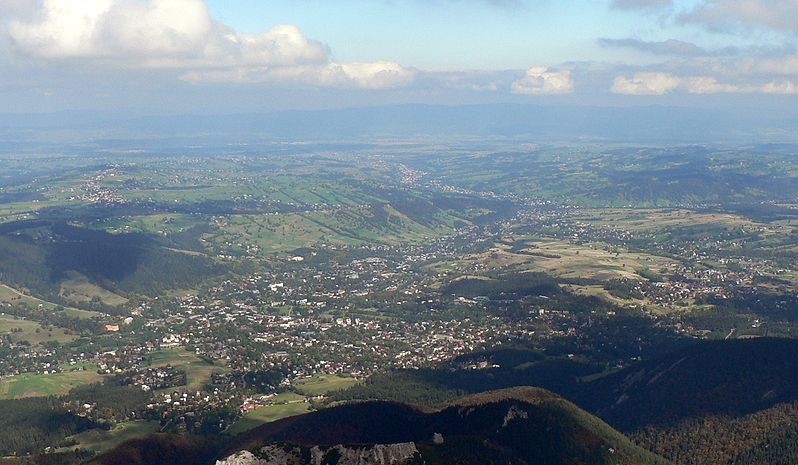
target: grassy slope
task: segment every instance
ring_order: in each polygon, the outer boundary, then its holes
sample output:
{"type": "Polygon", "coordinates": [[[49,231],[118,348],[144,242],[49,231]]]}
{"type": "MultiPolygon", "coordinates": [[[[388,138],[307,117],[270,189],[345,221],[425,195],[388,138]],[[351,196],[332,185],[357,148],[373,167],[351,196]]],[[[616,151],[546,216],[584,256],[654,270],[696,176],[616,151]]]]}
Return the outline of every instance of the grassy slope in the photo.
{"type": "Polygon", "coordinates": [[[66,394],[74,387],[101,381],[103,377],[91,370],[42,375],[27,373],[0,379],[0,399],[15,399],[29,397],[35,397],[66,394]]]}
{"type": "Polygon", "coordinates": [[[236,435],[251,430],[269,422],[296,415],[310,412],[309,405],[306,401],[305,397],[291,393],[281,394],[270,400],[271,404],[256,409],[249,412],[233,424],[228,431],[229,434],[236,435]]]}
{"type": "Polygon", "coordinates": [[[76,339],[75,335],[66,334],[64,328],[56,328],[44,329],[39,323],[32,321],[19,319],[5,315],[0,315],[0,335],[5,334],[10,334],[13,342],[27,341],[34,345],[50,341],[67,342],[76,339]],[[15,330],[23,330],[20,332],[15,330]]]}
{"type": "Polygon", "coordinates": [[[293,389],[297,392],[288,392],[280,394],[268,400],[269,404],[251,411],[238,420],[228,431],[231,434],[236,435],[255,428],[264,424],[284,418],[310,412],[310,406],[308,402],[310,397],[323,396],[331,392],[348,388],[360,382],[354,378],[332,375],[320,374],[297,381],[293,385],[293,389]]]}
{"type": "Polygon", "coordinates": [[[160,426],[157,422],[141,421],[132,421],[119,424],[107,431],[98,429],[92,429],[70,437],[69,439],[74,440],[77,444],[63,448],[60,450],[63,452],[78,448],[93,451],[99,453],[109,450],[129,440],[147,436],[160,430],[160,426]]]}
{"type": "Polygon", "coordinates": [[[320,374],[311,377],[296,381],[293,386],[298,393],[308,396],[319,396],[328,394],[330,392],[348,388],[358,383],[358,380],[354,378],[332,375],[320,374]]]}
{"type": "Polygon", "coordinates": [[[178,388],[176,390],[196,390],[209,381],[213,373],[228,370],[223,366],[213,364],[199,358],[193,353],[188,351],[183,348],[173,348],[171,349],[165,349],[151,353],[150,355],[153,367],[161,367],[169,365],[186,371],[187,379],[187,386],[178,388]]]}

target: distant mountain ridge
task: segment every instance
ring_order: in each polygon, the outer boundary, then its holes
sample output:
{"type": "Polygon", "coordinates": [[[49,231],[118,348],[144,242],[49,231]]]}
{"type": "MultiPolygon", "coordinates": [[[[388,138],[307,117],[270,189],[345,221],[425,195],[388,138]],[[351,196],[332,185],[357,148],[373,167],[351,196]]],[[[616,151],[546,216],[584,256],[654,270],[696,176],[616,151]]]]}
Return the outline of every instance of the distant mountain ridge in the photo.
{"type": "Polygon", "coordinates": [[[98,141],[106,148],[132,141],[158,140],[157,146],[167,150],[170,146],[166,140],[175,140],[175,146],[191,147],[197,144],[239,142],[257,143],[269,140],[332,140],[336,142],[398,137],[405,138],[446,135],[473,138],[496,137],[503,138],[530,137],[548,141],[588,139],[625,142],[671,142],[790,141],[796,141],[794,133],[798,125],[798,114],[793,116],[753,110],[744,113],[694,108],[658,106],[605,107],[587,106],[552,106],[513,104],[479,104],[458,106],[407,104],[401,105],[334,109],[209,115],[188,114],[147,116],[83,111],[36,114],[0,113],[0,126],[5,134],[5,149],[16,147],[15,140],[47,140],[41,136],[48,134],[61,141],[71,137],[76,141],[98,141]]]}

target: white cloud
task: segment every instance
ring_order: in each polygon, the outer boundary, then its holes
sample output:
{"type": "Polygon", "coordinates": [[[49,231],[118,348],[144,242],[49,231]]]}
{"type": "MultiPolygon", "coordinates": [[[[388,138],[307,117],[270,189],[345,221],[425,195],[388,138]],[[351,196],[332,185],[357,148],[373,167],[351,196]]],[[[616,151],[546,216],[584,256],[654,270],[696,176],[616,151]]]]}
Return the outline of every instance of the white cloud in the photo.
{"type": "Polygon", "coordinates": [[[32,22],[13,21],[9,27],[9,35],[18,52],[24,55],[49,60],[85,59],[137,67],[175,67],[194,66],[213,67],[239,65],[267,66],[285,66],[303,63],[322,63],[328,60],[329,51],[322,43],[308,39],[297,27],[290,25],[278,25],[261,34],[243,34],[213,20],[203,0],[151,0],[144,2],[133,0],[44,0],[40,20],[32,22]]]}
{"type": "Polygon", "coordinates": [[[721,82],[716,77],[708,76],[677,76],[669,73],[657,72],[640,72],[631,77],[619,76],[615,78],[611,91],[614,93],[632,95],[661,95],[677,91],[695,94],[742,93],[798,94],[798,86],[791,80],[771,81],[764,83],[749,82],[742,84],[736,84],[721,82]]]}
{"type": "Polygon", "coordinates": [[[613,93],[633,95],[662,95],[673,91],[677,89],[680,83],[680,79],[673,75],[667,73],[653,72],[640,72],[630,78],[623,76],[619,76],[615,78],[611,90],[613,93]]]}
{"type": "Polygon", "coordinates": [[[336,63],[331,61],[329,47],[306,36],[294,25],[277,25],[260,34],[241,33],[214,20],[203,0],[43,0],[35,20],[12,20],[7,31],[16,53],[46,62],[67,61],[130,68],[173,68],[185,70],[183,78],[191,81],[208,80],[229,80],[241,82],[256,82],[299,79],[303,84],[338,87],[347,86],[375,89],[403,85],[414,78],[414,72],[395,63],[382,61],[371,63],[336,63]]]}
{"type": "Polygon", "coordinates": [[[533,67],[526,71],[526,75],[512,83],[511,89],[513,93],[520,94],[535,95],[560,94],[571,93],[573,90],[573,81],[570,71],[566,70],[555,71],[545,67],[533,67]]]}
{"type": "Polygon", "coordinates": [[[351,82],[357,84],[358,87],[374,89],[396,87],[408,84],[414,77],[414,72],[405,68],[397,63],[393,62],[381,61],[382,62],[358,63],[334,63],[327,66],[323,73],[323,81],[331,85],[346,85],[351,82]]]}
{"type": "Polygon", "coordinates": [[[368,63],[331,63],[316,65],[308,65],[277,67],[242,67],[227,69],[190,71],[181,76],[182,80],[192,82],[235,82],[248,83],[271,82],[291,82],[340,88],[355,87],[367,89],[384,89],[406,86],[415,79],[415,71],[393,62],[370,62],[368,63]]]}
{"type": "Polygon", "coordinates": [[[772,81],[763,85],[761,89],[762,92],[772,94],[798,94],[798,85],[791,81],[772,81]]]}
{"type": "Polygon", "coordinates": [[[696,76],[692,77],[681,78],[680,84],[687,92],[695,94],[731,93],[743,92],[747,90],[732,84],[719,82],[717,78],[708,76],[696,76]]]}
{"type": "Polygon", "coordinates": [[[198,0],[154,0],[144,3],[127,0],[45,0],[41,8],[40,17],[37,21],[12,21],[9,27],[9,34],[18,51],[26,55],[47,59],[139,57],[182,57],[200,54],[205,41],[213,29],[213,24],[205,4],[198,0]]]}
{"type": "Polygon", "coordinates": [[[240,63],[247,65],[261,65],[266,64],[274,66],[286,66],[309,63],[319,63],[327,61],[329,52],[325,46],[318,42],[308,39],[298,27],[291,25],[279,25],[273,27],[264,33],[257,35],[238,34],[232,31],[227,32],[226,39],[233,44],[238,46],[236,52],[240,53],[240,63]]]}

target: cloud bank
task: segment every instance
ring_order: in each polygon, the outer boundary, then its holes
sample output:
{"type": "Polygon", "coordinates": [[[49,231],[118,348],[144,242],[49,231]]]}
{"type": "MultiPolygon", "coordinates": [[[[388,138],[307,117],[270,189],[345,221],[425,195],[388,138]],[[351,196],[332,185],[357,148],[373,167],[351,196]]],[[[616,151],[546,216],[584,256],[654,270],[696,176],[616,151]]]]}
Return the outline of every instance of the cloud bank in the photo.
{"type": "MultiPolygon", "coordinates": [[[[213,18],[204,0],[0,0],[0,64],[16,65],[18,83],[40,75],[51,79],[42,91],[57,95],[62,75],[76,82],[92,73],[100,79],[110,77],[111,88],[117,77],[137,81],[140,76],[155,76],[181,88],[202,89],[202,83],[260,90],[269,87],[304,91],[307,87],[331,89],[329,93],[381,90],[386,94],[417,101],[449,94],[452,100],[477,95],[476,99],[498,99],[558,96],[563,101],[581,101],[585,97],[611,99],[616,94],[636,96],[660,96],[694,94],[798,94],[798,16],[798,0],[698,0],[688,3],[665,0],[612,0],[601,5],[610,14],[657,20],[661,28],[646,35],[645,29],[627,31],[632,37],[594,38],[595,43],[622,57],[619,61],[595,61],[554,63],[553,67],[537,66],[538,60],[552,62],[532,47],[518,59],[527,69],[446,69],[444,55],[436,71],[418,69],[387,59],[348,62],[336,61],[329,46],[290,24],[277,24],[258,34],[242,32],[213,18]],[[671,39],[663,32],[676,34],[671,39]]],[[[483,14],[487,4],[506,9],[521,6],[532,8],[535,2],[520,0],[438,0],[454,9],[482,4],[478,11],[483,14]]]]}
{"type": "Polygon", "coordinates": [[[368,63],[337,63],[331,60],[329,47],[307,37],[294,25],[277,25],[260,34],[242,33],[214,20],[203,0],[44,0],[33,20],[11,20],[8,25],[8,34],[14,51],[20,56],[46,61],[80,61],[108,67],[135,68],[166,68],[185,69],[184,79],[189,81],[224,80],[260,82],[274,80],[298,80],[308,85],[352,87],[376,89],[405,85],[413,79],[414,72],[395,62],[379,61],[368,63]]]}
{"type": "Polygon", "coordinates": [[[710,76],[677,76],[669,73],[659,72],[639,72],[630,77],[626,76],[619,76],[615,78],[611,89],[612,93],[630,95],[662,95],[677,91],[681,91],[694,94],[743,93],[798,94],[798,86],[790,80],[772,81],[759,85],[739,85],[721,82],[717,78],[710,76]]]}

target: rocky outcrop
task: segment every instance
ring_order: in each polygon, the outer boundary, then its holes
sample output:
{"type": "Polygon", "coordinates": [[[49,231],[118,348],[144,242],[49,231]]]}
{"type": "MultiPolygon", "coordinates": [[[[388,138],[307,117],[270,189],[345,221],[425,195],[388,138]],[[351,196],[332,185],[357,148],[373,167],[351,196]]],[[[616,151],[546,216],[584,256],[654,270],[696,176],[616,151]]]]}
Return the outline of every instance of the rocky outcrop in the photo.
{"type": "Polygon", "coordinates": [[[394,444],[380,444],[368,446],[350,446],[338,445],[331,447],[306,447],[290,445],[271,445],[263,447],[255,453],[248,451],[241,451],[215,463],[218,465],[406,465],[419,454],[414,442],[394,444]]]}
{"type": "Polygon", "coordinates": [[[520,408],[519,406],[513,404],[509,409],[503,420],[503,427],[506,428],[511,421],[519,419],[528,419],[528,413],[520,408]]]}
{"type": "Polygon", "coordinates": [[[248,451],[240,451],[230,456],[223,460],[216,461],[216,465],[263,465],[267,463],[266,461],[258,458],[252,452],[248,451]]]}

